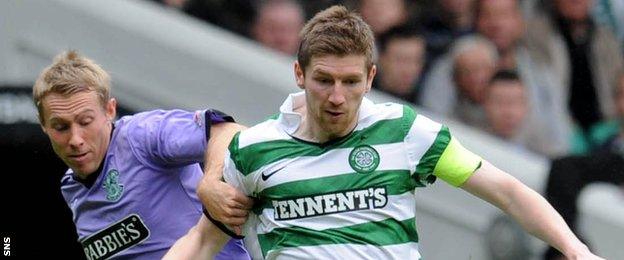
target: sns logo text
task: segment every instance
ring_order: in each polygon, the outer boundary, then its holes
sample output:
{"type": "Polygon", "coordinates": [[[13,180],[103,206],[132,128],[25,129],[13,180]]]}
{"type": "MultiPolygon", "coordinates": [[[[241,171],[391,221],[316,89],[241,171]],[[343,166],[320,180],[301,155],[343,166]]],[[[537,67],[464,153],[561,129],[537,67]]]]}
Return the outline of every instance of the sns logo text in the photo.
{"type": "Polygon", "coordinates": [[[11,240],[10,237],[3,237],[3,255],[6,256],[11,256],[11,252],[10,247],[11,240]]]}

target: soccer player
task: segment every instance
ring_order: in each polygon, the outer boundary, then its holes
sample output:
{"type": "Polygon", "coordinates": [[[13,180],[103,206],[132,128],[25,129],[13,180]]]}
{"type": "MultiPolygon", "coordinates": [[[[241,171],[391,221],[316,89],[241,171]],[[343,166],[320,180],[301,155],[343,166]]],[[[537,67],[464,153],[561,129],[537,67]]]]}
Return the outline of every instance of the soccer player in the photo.
{"type": "MultiPolygon", "coordinates": [[[[457,186],[497,206],[513,217],[528,231],[564,252],[571,259],[598,259],[576,237],[557,213],[541,196],[512,177],[463,147],[447,128],[417,113],[409,107],[393,103],[375,104],[364,97],[369,90],[377,69],[372,61],[373,35],[367,24],[357,15],[340,6],[334,6],[319,13],[306,24],[301,34],[302,41],[294,67],[296,83],[303,91],[289,96],[280,108],[280,114],[236,135],[230,144],[223,174],[225,181],[257,200],[244,228],[245,244],[253,258],[342,259],[420,259],[418,247],[419,238],[416,229],[414,188],[424,186],[439,178],[452,185],[457,186]]],[[[209,257],[225,239],[219,238],[220,228],[226,233],[233,233],[208,213],[189,233],[175,244],[164,258],[209,257]]]]}
{"type": "MultiPolygon", "coordinates": [[[[72,50],[57,56],[52,64],[42,71],[33,88],[33,97],[43,131],[48,135],[55,153],[70,167],[61,180],[62,194],[72,212],[78,235],[87,259],[106,259],[111,257],[129,259],[160,259],[178,238],[185,234],[198,220],[202,214],[202,206],[195,191],[202,174],[199,163],[203,161],[206,149],[210,150],[210,154],[224,154],[227,146],[213,146],[213,139],[229,139],[242,126],[232,123],[232,118],[215,110],[205,110],[193,112],[178,110],[156,110],[125,117],[113,123],[116,113],[116,100],[111,97],[109,75],[97,64],[72,50]]],[[[226,239],[227,244],[216,257],[220,259],[249,259],[249,255],[242,246],[242,241],[226,239]]],[[[222,161],[224,155],[207,158],[222,161]]]]}

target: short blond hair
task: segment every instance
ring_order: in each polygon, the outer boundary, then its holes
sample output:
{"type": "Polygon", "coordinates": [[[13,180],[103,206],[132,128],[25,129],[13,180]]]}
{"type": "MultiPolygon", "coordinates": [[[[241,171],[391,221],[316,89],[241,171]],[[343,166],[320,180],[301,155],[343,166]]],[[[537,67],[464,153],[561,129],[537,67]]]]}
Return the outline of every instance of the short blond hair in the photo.
{"type": "Polygon", "coordinates": [[[56,56],[52,64],[43,70],[37,79],[33,87],[33,100],[37,108],[39,120],[43,125],[43,110],[41,102],[44,97],[51,93],[55,93],[63,95],[70,95],[81,92],[87,92],[92,91],[96,92],[103,107],[110,98],[111,87],[109,74],[93,61],[81,55],[77,51],[71,50],[62,53],[56,56]]]}
{"type": "Polygon", "coordinates": [[[328,55],[335,55],[341,57],[351,55],[363,55],[366,59],[366,64],[367,73],[372,68],[373,62],[374,38],[373,33],[370,28],[357,13],[348,10],[343,6],[337,5],[324,10],[318,13],[309,21],[305,25],[300,34],[301,42],[298,51],[297,58],[298,62],[303,70],[310,64],[312,58],[328,55]]]}

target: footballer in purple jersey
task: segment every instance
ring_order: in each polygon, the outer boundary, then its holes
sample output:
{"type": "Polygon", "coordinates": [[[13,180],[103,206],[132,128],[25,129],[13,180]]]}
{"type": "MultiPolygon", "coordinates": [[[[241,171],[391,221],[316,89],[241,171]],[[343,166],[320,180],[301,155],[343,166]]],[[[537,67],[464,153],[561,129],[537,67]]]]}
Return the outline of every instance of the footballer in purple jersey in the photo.
{"type": "MultiPolygon", "coordinates": [[[[183,236],[202,216],[202,205],[197,196],[195,188],[204,175],[199,163],[205,160],[210,165],[224,160],[217,155],[225,153],[225,139],[241,126],[232,122],[232,118],[215,110],[207,110],[192,112],[177,110],[157,110],[124,117],[113,123],[116,113],[116,100],[110,96],[110,77],[97,64],[73,51],[69,51],[56,57],[54,62],[41,73],[33,88],[33,96],[42,128],[49,138],[56,154],[70,168],[60,182],[62,194],[72,212],[79,239],[87,259],[160,259],[179,237],[183,236]]],[[[240,240],[230,240],[227,246],[218,254],[217,259],[250,259],[240,240]]]]}
{"type": "MultiPolygon", "coordinates": [[[[124,117],[114,123],[110,144],[103,161],[96,172],[83,180],[75,177],[71,168],[63,178],[61,187],[62,193],[72,212],[78,235],[86,256],[90,259],[102,259],[112,256],[136,259],[160,259],[173,243],[187,232],[198,220],[202,213],[202,206],[196,195],[195,189],[203,174],[198,162],[202,162],[211,124],[232,119],[212,110],[192,112],[177,110],[167,111],[157,110],[124,117]]],[[[249,259],[240,240],[231,240],[226,248],[218,255],[216,259],[249,259]]]]}

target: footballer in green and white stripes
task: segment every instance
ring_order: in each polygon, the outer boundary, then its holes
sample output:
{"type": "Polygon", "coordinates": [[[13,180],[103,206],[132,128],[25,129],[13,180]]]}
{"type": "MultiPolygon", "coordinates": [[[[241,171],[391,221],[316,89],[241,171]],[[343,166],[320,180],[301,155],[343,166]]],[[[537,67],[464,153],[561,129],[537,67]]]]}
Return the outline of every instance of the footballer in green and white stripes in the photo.
{"type": "Polygon", "coordinates": [[[171,248],[165,259],[206,259],[214,256],[228,240],[226,234],[236,237],[249,206],[242,203],[248,196],[255,197],[255,203],[244,226],[245,246],[254,259],[420,259],[419,238],[416,225],[415,188],[424,186],[439,178],[489,202],[508,213],[526,229],[563,252],[570,259],[599,259],[572,233],[563,220],[544,198],[511,176],[461,146],[447,128],[413,111],[410,107],[391,103],[374,104],[363,96],[370,91],[377,69],[373,62],[374,36],[368,25],[356,14],[341,6],[333,6],[317,14],[305,26],[300,34],[302,38],[294,71],[296,84],[303,92],[290,95],[280,108],[279,115],[234,136],[224,163],[223,179],[233,187],[221,183],[220,167],[210,167],[197,190],[206,192],[202,198],[206,211],[195,227],[171,248]],[[223,223],[231,225],[229,230],[223,223]]]}
{"type": "Polygon", "coordinates": [[[290,135],[301,119],[291,108],[304,101],[304,92],[290,96],[282,106],[281,115],[276,119],[270,119],[235,136],[229,148],[230,154],[225,166],[224,177],[226,181],[257,200],[254,211],[245,227],[246,235],[245,243],[255,257],[272,258],[278,256],[304,258],[308,256],[328,258],[337,253],[347,258],[394,259],[418,258],[418,235],[415,224],[415,206],[414,189],[434,180],[435,165],[439,168],[463,168],[445,176],[447,182],[462,183],[479,165],[481,160],[454,142],[447,128],[415,113],[410,107],[389,103],[377,105],[366,99],[362,101],[357,127],[346,137],[322,144],[312,143],[295,138],[290,135]],[[440,162],[443,155],[455,150],[455,156],[473,158],[468,164],[454,165],[458,160],[451,158],[440,162]],[[455,144],[455,149],[446,149],[450,143],[455,144]]]}

